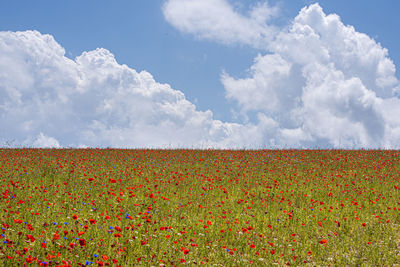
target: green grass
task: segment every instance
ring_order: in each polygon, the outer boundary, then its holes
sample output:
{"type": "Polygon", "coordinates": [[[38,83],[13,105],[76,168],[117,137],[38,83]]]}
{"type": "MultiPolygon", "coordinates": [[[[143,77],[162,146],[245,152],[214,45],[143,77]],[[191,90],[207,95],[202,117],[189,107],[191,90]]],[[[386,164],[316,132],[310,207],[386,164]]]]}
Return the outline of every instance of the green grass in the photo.
{"type": "Polygon", "coordinates": [[[95,265],[126,266],[143,265],[154,266],[190,264],[224,266],[265,265],[345,265],[349,266],[394,265],[400,262],[400,171],[399,151],[289,150],[224,151],[218,150],[190,150],[38,149],[0,149],[1,213],[0,265],[8,266],[28,264],[59,266],[95,265]],[[32,242],[26,235],[33,236],[32,242]]]}

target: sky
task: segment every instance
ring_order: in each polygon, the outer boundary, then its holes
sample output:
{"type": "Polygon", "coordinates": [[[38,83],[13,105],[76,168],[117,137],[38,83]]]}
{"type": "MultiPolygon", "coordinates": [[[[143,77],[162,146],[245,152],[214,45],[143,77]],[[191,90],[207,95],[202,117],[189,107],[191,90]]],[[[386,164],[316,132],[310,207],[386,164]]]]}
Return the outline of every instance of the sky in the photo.
{"type": "Polygon", "coordinates": [[[400,25],[396,12],[400,6],[397,0],[379,1],[334,1],[282,0],[278,1],[192,0],[112,1],[25,1],[15,0],[3,4],[0,10],[0,146],[60,147],[201,148],[400,148],[400,93],[399,76],[395,69],[400,63],[399,38],[395,31],[400,25]]]}

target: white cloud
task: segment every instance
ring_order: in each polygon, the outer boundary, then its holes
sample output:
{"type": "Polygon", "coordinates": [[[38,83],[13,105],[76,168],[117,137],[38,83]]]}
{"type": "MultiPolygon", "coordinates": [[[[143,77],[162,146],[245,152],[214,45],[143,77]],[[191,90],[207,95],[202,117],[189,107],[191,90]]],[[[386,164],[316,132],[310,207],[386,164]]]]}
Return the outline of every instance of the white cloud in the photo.
{"type": "Polygon", "coordinates": [[[359,33],[351,26],[345,26],[337,15],[326,15],[317,3],[301,10],[288,29],[282,30],[268,46],[271,53],[256,58],[250,70],[250,77],[242,78],[235,78],[226,73],[221,74],[221,80],[225,87],[227,99],[235,99],[243,113],[254,112],[261,112],[277,122],[282,142],[309,146],[346,147],[350,148],[359,147],[397,147],[400,142],[399,134],[400,122],[395,114],[399,114],[400,99],[394,95],[400,86],[395,74],[395,66],[388,56],[388,51],[365,34],[359,33]]]}
{"type": "Polygon", "coordinates": [[[173,89],[167,84],[160,84],[146,71],[139,72],[117,62],[112,53],[105,49],[98,49],[84,53],[73,60],[65,57],[65,51],[52,37],[35,31],[17,32],[0,32],[0,123],[5,130],[0,132],[0,141],[4,143],[10,140],[27,146],[124,147],[159,147],[234,148],[293,147],[400,148],[400,100],[398,96],[400,85],[395,75],[395,66],[388,56],[388,51],[369,37],[342,23],[338,15],[325,15],[318,3],[304,8],[288,27],[270,36],[271,26],[266,24],[274,12],[266,5],[261,4],[253,8],[247,16],[241,14],[224,0],[211,1],[169,0],[164,6],[164,14],[171,24],[183,31],[192,33],[199,37],[229,44],[236,43],[253,45],[269,52],[255,58],[248,77],[238,78],[222,73],[221,80],[226,90],[226,97],[238,104],[240,114],[248,119],[242,124],[224,122],[214,119],[211,111],[199,111],[194,104],[188,101],[182,92],[173,89]],[[223,20],[223,16],[231,20],[229,25],[223,20]]]}
{"type": "Polygon", "coordinates": [[[272,51],[279,54],[283,57],[291,62],[303,65],[313,62],[317,62],[325,65],[330,63],[334,64],[335,68],[342,71],[347,78],[352,77],[359,77],[366,86],[374,88],[378,96],[383,97],[391,96],[395,85],[398,85],[398,81],[395,76],[395,66],[388,56],[388,51],[367,35],[359,32],[355,31],[354,27],[344,25],[338,15],[334,14],[326,15],[318,4],[314,4],[310,6],[303,8],[295,19],[289,31],[283,31],[278,34],[277,39],[271,46],[272,51]]]}
{"type": "Polygon", "coordinates": [[[0,138],[3,142],[15,139],[17,143],[29,146],[60,146],[59,139],[62,146],[123,147],[166,147],[170,146],[201,147],[229,147],[249,145],[245,139],[247,128],[241,125],[214,120],[211,111],[198,111],[194,105],[186,99],[183,93],[173,89],[167,84],[158,84],[146,70],[139,73],[125,65],[120,65],[109,51],[101,49],[83,53],[74,60],[68,59],[63,48],[49,35],[44,35],[34,31],[24,32],[0,32],[0,122],[3,129],[0,138]]]}
{"type": "Polygon", "coordinates": [[[282,106],[285,104],[296,104],[289,101],[299,96],[298,91],[298,86],[302,81],[302,77],[295,72],[299,70],[294,68],[292,63],[285,60],[278,54],[268,54],[264,56],[258,55],[254,61],[254,65],[249,69],[253,77],[241,79],[236,79],[223,72],[221,79],[225,87],[227,98],[236,100],[241,108],[245,111],[255,110],[262,111],[267,111],[271,113],[281,113],[283,108],[287,110],[292,107],[282,106]]]}
{"type": "Polygon", "coordinates": [[[236,43],[248,45],[260,48],[264,48],[275,32],[276,28],[268,25],[268,21],[278,14],[278,8],[269,6],[266,2],[261,4],[256,5],[246,14],[241,14],[232,7],[227,0],[168,0],[163,7],[163,12],[166,19],[169,23],[181,31],[192,34],[199,38],[206,39],[215,40],[225,44],[231,44],[236,43]]]}
{"type": "Polygon", "coordinates": [[[33,147],[46,148],[59,148],[60,146],[59,142],[55,139],[55,138],[44,135],[41,131],[40,133],[36,139],[33,143],[33,147]]]}

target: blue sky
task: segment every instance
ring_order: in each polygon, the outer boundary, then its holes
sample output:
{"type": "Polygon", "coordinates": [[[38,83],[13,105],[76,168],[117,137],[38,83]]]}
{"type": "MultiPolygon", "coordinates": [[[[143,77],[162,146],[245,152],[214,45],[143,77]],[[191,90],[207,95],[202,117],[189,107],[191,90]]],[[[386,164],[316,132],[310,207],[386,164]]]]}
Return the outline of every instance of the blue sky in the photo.
{"type": "MultiPolygon", "coordinates": [[[[319,134],[315,136],[313,128],[305,123],[299,125],[281,118],[283,116],[280,110],[275,111],[261,107],[252,110],[250,103],[241,101],[236,93],[239,85],[236,81],[250,77],[255,73],[249,70],[253,65],[257,56],[277,53],[288,62],[289,53],[268,47],[272,41],[265,41],[268,45],[257,46],[241,39],[218,40],[218,38],[204,37],[208,29],[181,28],[183,20],[168,19],[164,8],[169,1],[160,0],[144,1],[50,1],[23,1],[15,0],[3,4],[0,13],[0,31],[20,31],[33,30],[53,36],[56,42],[66,50],[65,56],[73,60],[85,51],[92,51],[98,48],[104,48],[111,52],[119,64],[125,64],[138,72],[145,70],[153,76],[155,82],[168,84],[172,88],[183,93],[186,99],[194,105],[198,111],[210,110],[214,120],[219,120],[225,123],[236,123],[248,129],[252,127],[261,128],[260,113],[272,118],[281,125],[280,130],[310,127],[302,136],[295,141],[262,133],[258,134],[256,145],[260,147],[278,143],[296,147],[319,146],[335,147],[342,146],[348,147],[373,146],[376,142],[374,133],[368,133],[364,136],[352,136],[354,132],[349,132],[338,138],[329,135],[324,136],[324,130],[318,130],[319,134]],[[223,73],[229,76],[223,83],[223,73]]],[[[346,1],[342,0],[330,1],[281,0],[283,1],[268,1],[269,7],[278,6],[280,11],[265,23],[274,26],[282,32],[289,27],[302,8],[318,2],[325,15],[336,13],[345,25],[353,25],[356,31],[367,35],[389,51],[387,58],[391,59],[396,67],[400,65],[399,37],[396,30],[400,25],[396,12],[400,7],[399,1],[346,1]]],[[[92,143],[82,140],[64,138],[49,129],[49,132],[35,131],[23,133],[17,141],[26,144],[41,137],[52,138],[62,145],[107,145],[124,146],[125,142],[105,139],[99,143],[92,143]]],[[[248,17],[250,9],[267,2],[253,0],[239,1],[217,0],[241,16],[248,17]]],[[[171,141],[167,138],[160,143],[149,140],[132,144],[128,140],[126,146],[139,146],[168,144],[181,144],[175,139],[171,141]]],[[[217,146],[222,142],[224,147],[231,143],[219,135],[206,140],[212,140],[211,144],[217,146]]],[[[391,134],[377,146],[388,146],[397,139],[391,134]]],[[[194,139],[181,143],[187,146],[199,144],[194,139]]],[[[240,146],[252,146],[247,142],[235,141],[240,146]]],[[[174,8],[180,5],[183,0],[176,0],[174,8]]],[[[10,135],[3,134],[2,140],[10,139],[10,135]]],[[[364,120],[353,119],[365,124],[363,128],[368,128],[364,120]]],[[[387,75],[399,78],[398,72],[387,75]]],[[[172,10],[171,16],[181,15],[172,10]]],[[[397,84],[392,82],[391,87],[395,88],[397,84]]],[[[206,8],[214,9],[212,4],[206,8]]],[[[397,124],[393,132],[397,133],[397,124]]],[[[21,133],[16,128],[14,133],[21,133]]],[[[299,89],[305,85],[298,84],[299,89]]],[[[4,80],[1,86],[6,87],[4,80]]],[[[362,80],[364,85],[369,82],[362,80]]],[[[382,115],[376,113],[376,118],[382,115]]],[[[377,90],[366,87],[372,91],[377,90]]],[[[341,70],[346,75],[346,70],[341,70]]]]}
{"type": "MultiPolygon", "coordinates": [[[[73,58],[86,51],[101,47],[111,50],[120,64],[125,64],[137,70],[146,70],[153,74],[157,81],[170,84],[173,88],[183,91],[188,99],[196,103],[201,110],[211,109],[217,119],[232,120],[229,105],[224,96],[224,90],[219,78],[222,68],[234,75],[243,75],[251,65],[254,58],[260,50],[241,45],[224,46],[208,41],[200,41],[192,36],[180,33],[165,21],[161,8],[164,1],[160,0],[144,1],[106,1],[102,0],[57,2],[49,0],[39,1],[18,1],[9,1],[0,11],[0,30],[7,31],[37,30],[43,33],[51,34],[66,50],[68,56],[73,58]]],[[[294,0],[290,1],[270,1],[271,4],[278,3],[282,6],[283,16],[279,22],[285,24],[295,17],[302,7],[315,2],[319,2],[326,12],[339,14],[345,24],[353,25],[357,31],[363,32],[374,38],[389,50],[390,56],[398,67],[400,62],[400,41],[396,29],[400,28],[400,19],[396,19],[400,5],[399,1],[367,1],[357,0],[353,1],[315,1],[294,0]]],[[[246,6],[261,2],[256,0],[241,1],[246,6]]]]}

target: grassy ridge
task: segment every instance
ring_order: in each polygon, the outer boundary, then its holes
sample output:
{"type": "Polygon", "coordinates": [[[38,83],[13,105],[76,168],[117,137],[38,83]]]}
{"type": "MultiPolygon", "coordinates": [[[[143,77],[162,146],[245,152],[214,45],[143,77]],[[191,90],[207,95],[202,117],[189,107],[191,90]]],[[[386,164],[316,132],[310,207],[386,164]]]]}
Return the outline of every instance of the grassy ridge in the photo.
{"type": "Polygon", "coordinates": [[[64,266],[91,265],[102,266],[206,264],[241,266],[249,264],[262,265],[301,265],[307,263],[314,265],[390,265],[400,262],[400,167],[400,151],[291,150],[224,151],[218,150],[124,150],[102,149],[0,149],[1,228],[0,265],[39,265],[64,266]]]}

